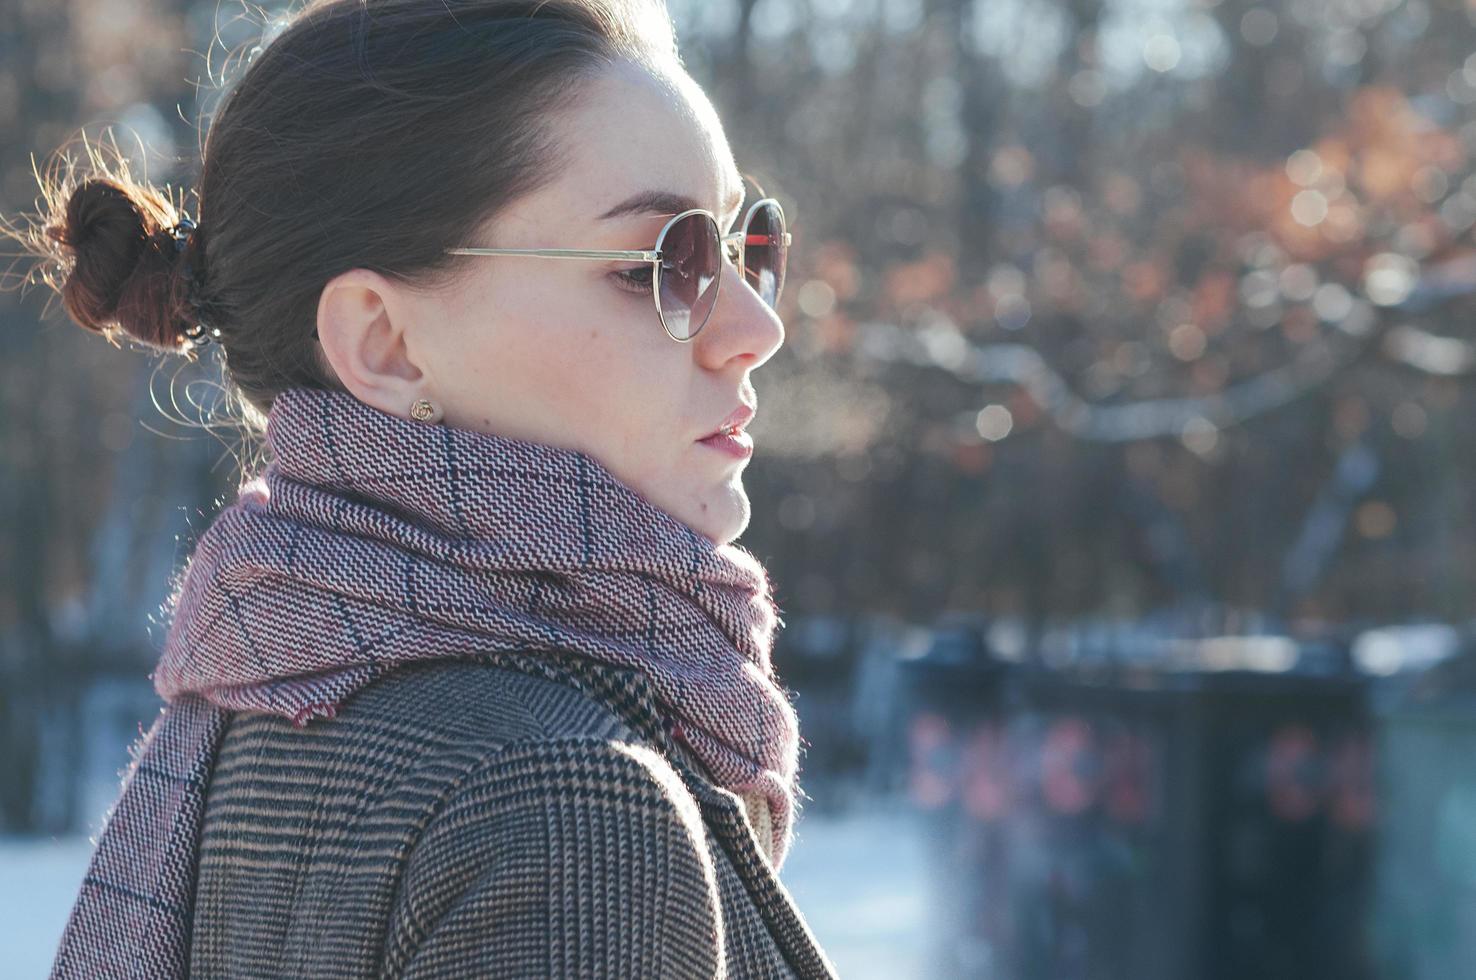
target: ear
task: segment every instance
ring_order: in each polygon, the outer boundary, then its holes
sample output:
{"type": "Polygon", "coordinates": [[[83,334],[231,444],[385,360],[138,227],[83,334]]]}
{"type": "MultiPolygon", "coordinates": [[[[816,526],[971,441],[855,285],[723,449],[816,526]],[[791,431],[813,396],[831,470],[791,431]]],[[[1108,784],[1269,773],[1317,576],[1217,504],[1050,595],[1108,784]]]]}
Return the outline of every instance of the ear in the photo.
{"type": "Polygon", "coordinates": [[[426,375],[413,354],[407,338],[413,309],[400,285],[371,270],[356,268],[340,274],[324,285],[317,309],[317,334],[324,355],[344,387],[359,400],[389,414],[404,416],[413,402],[426,393],[426,375]]]}

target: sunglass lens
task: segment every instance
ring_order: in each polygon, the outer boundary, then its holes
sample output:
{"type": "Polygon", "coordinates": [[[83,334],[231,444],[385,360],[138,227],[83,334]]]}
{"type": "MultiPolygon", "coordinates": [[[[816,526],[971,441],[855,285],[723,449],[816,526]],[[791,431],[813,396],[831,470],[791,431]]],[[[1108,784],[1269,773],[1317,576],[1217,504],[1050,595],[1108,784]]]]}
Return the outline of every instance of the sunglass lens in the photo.
{"type": "Polygon", "coordinates": [[[745,277],[766,303],[772,307],[776,307],[784,282],[788,248],[784,243],[785,225],[782,211],[776,202],[768,201],[757,206],[751,215],[745,230],[744,269],[745,277]]]}
{"type": "Polygon", "coordinates": [[[716,223],[709,215],[699,213],[686,216],[669,227],[661,246],[663,256],[660,277],[660,312],[667,331],[678,340],[689,340],[703,325],[714,307],[718,292],[721,265],[721,247],[716,223]]]}

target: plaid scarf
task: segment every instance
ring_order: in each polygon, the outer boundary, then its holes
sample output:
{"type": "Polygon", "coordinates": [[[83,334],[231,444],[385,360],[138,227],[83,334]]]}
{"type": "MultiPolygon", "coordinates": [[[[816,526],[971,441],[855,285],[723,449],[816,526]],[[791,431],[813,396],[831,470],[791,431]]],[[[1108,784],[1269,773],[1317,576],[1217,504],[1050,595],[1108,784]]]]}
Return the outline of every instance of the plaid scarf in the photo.
{"type": "Polygon", "coordinates": [[[273,460],[206,529],[171,600],[174,616],[153,683],[168,703],[143,741],[104,827],[61,943],[52,978],[108,976],[130,961],[149,977],[186,976],[199,831],[210,772],[230,710],[273,711],[304,727],[313,717],[332,717],[343,698],[406,661],[504,651],[558,650],[642,672],[651,683],[671,734],[725,789],[768,802],[774,866],[780,866],[790,845],[799,792],[797,719],[788,695],[775,678],[769,653],[780,621],[767,574],[753,554],[735,544],[718,545],[656,507],[583,452],[392,416],[337,391],[295,388],[279,394],[268,417],[267,440],[273,460]]]}

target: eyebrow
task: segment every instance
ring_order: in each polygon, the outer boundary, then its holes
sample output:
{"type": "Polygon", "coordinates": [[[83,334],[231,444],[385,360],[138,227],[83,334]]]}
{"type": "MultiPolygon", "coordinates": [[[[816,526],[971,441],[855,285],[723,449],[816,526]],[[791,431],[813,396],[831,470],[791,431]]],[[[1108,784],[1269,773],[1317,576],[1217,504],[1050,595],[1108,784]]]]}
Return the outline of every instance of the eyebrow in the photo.
{"type": "MultiPolygon", "coordinates": [[[[621,202],[600,216],[601,221],[627,216],[652,214],[656,215],[675,214],[704,207],[699,202],[683,194],[657,190],[646,190],[638,193],[621,202]]],[[[741,190],[729,199],[725,213],[736,211],[741,206],[744,196],[741,190]]]]}

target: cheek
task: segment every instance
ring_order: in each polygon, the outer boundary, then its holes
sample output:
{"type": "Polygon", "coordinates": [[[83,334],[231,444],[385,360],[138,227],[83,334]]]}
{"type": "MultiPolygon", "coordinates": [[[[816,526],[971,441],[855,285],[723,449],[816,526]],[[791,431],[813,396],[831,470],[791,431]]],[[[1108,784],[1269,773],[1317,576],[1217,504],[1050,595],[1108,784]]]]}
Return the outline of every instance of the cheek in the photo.
{"type": "Polygon", "coordinates": [[[459,297],[451,313],[454,322],[449,333],[456,338],[448,355],[454,373],[474,375],[498,386],[487,394],[493,401],[578,402],[589,387],[590,380],[616,368],[611,362],[614,346],[608,330],[592,327],[591,297],[596,285],[555,269],[505,268],[498,277],[487,276],[459,297]]]}
{"type": "Polygon", "coordinates": [[[692,369],[690,351],[667,338],[648,302],[632,302],[628,294],[605,288],[598,277],[506,277],[467,293],[451,315],[458,321],[446,335],[453,340],[440,359],[453,378],[484,410],[491,427],[561,445],[586,448],[626,479],[663,478],[688,462],[683,437],[692,424],[684,413],[692,369]]]}
{"type": "Polygon", "coordinates": [[[626,322],[583,333],[589,346],[584,355],[570,360],[563,379],[548,378],[548,384],[562,384],[571,390],[570,404],[578,406],[580,417],[599,421],[587,435],[590,445],[597,448],[603,458],[617,462],[628,479],[666,479],[674,469],[685,465],[683,436],[691,424],[683,409],[691,383],[685,349],[672,351],[631,341],[626,322]]]}

